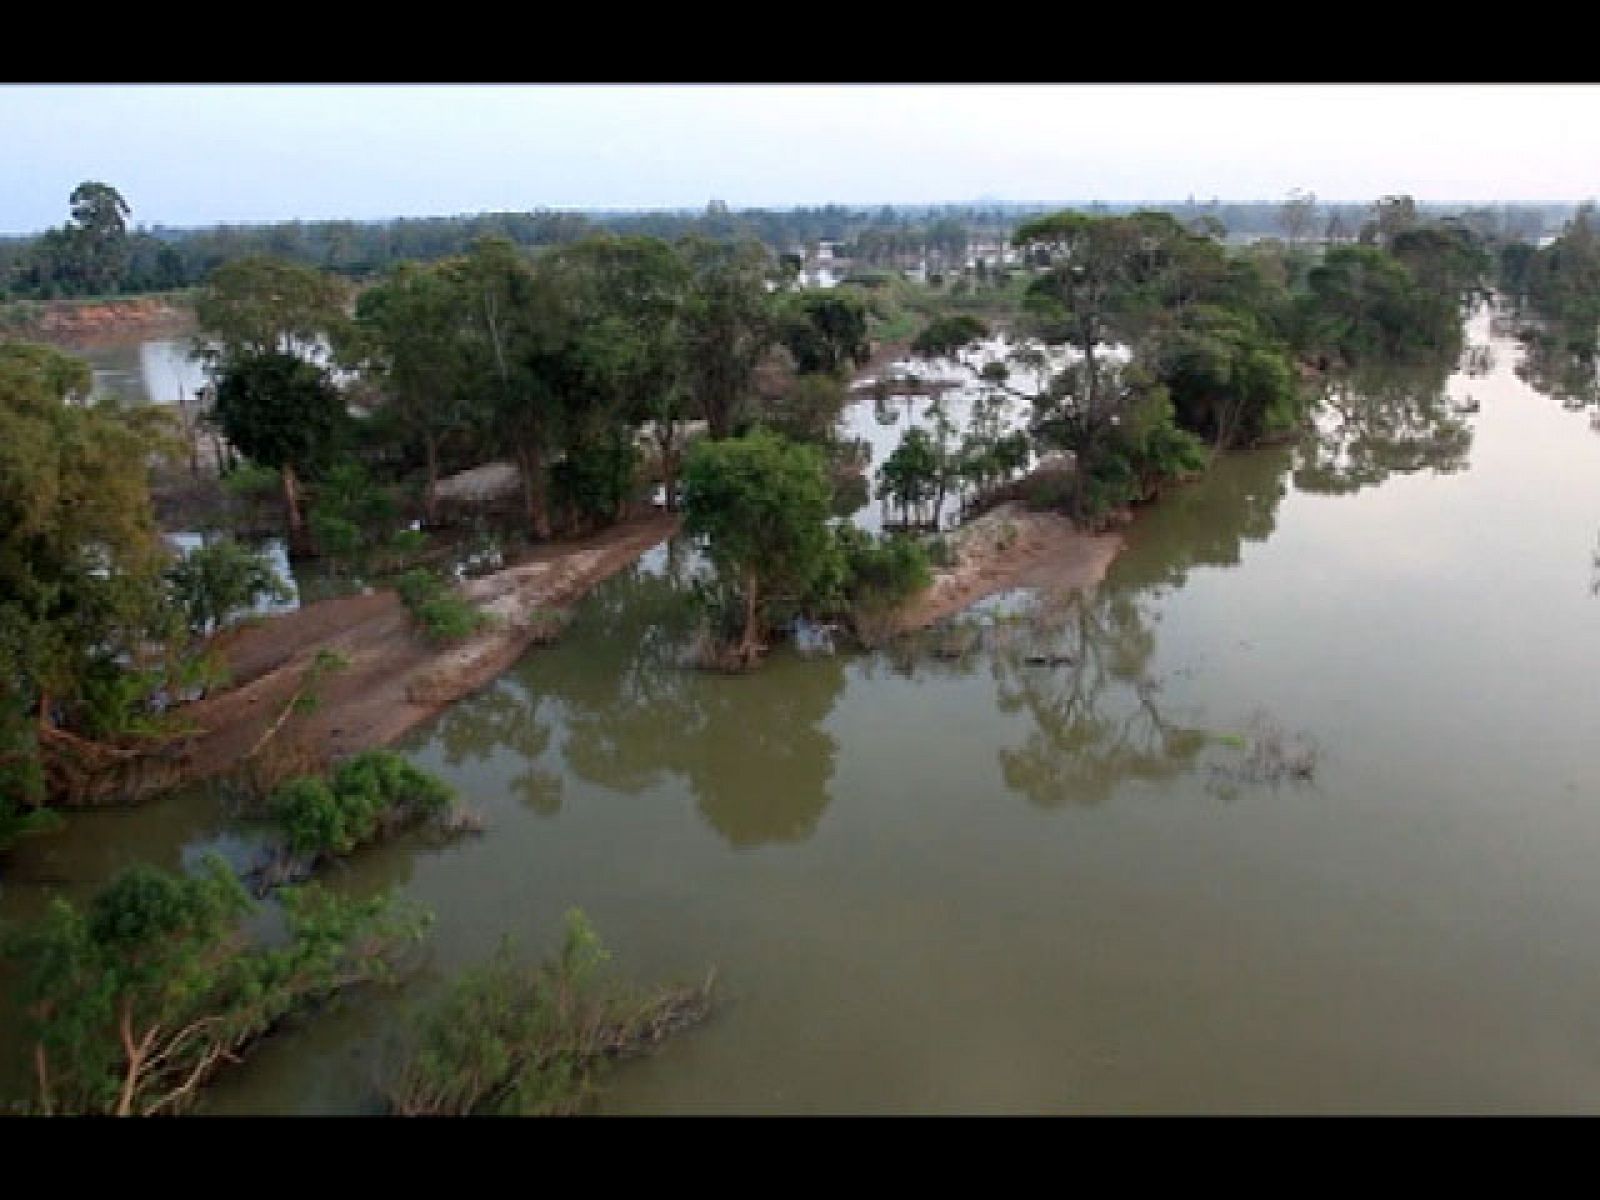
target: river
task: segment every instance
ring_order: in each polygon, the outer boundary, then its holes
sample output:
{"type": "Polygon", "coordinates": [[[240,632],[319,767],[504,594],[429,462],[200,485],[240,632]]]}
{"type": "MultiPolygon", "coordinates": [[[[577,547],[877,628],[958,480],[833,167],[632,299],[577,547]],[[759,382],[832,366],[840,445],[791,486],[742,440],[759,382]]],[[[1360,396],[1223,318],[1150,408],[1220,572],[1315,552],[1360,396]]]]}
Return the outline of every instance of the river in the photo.
{"type": "MultiPolygon", "coordinates": [[[[554,949],[564,909],[582,907],[628,977],[691,980],[716,965],[721,1000],[709,1023],[605,1076],[599,1113],[1591,1112],[1600,1109],[1600,623],[1596,578],[1600,445],[1587,420],[1518,379],[1519,347],[1473,317],[1471,371],[1370,379],[1334,399],[1315,438],[1230,456],[1138,515],[1105,584],[1087,601],[1011,595],[922,641],[872,654],[807,658],[782,650],[758,672],[737,678],[679,669],[673,648],[692,618],[664,548],[589,595],[566,634],[402,744],[405,754],[451,781],[485,817],[485,834],[442,846],[409,837],[363,854],[328,881],[355,894],[389,888],[436,911],[429,971],[399,991],[360,994],[274,1037],[212,1087],[204,1112],[366,1112],[401,1013],[452,971],[485,958],[505,936],[530,957],[554,949]]],[[[28,919],[54,887],[79,897],[123,861],[191,862],[208,847],[238,855],[246,838],[202,795],[84,817],[13,852],[0,918],[28,919]]]]}

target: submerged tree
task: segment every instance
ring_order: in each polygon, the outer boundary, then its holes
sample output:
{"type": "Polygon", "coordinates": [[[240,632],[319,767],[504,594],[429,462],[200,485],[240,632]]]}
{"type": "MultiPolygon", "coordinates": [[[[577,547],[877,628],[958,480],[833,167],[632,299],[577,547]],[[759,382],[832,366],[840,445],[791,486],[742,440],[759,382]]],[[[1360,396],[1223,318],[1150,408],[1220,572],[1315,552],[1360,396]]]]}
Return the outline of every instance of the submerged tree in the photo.
{"type": "Polygon", "coordinates": [[[830,491],[822,458],[814,448],[791,443],[760,429],[742,438],[697,443],[685,463],[685,532],[705,539],[707,553],[724,585],[738,597],[741,613],[735,659],[748,665],[759,655],[770,614],[779,603],[800,604],[837,566],[836,548],[829,529],[830,491]]]}
{"type": "Polygon", "coordinates": [[[315,999],[359,982],[391,977],[401,951],[419,937],[424,921],[415,914],[390,912],[386,898],[350,902],[310,887],[282,892],[288,938],[269,946],[246,936],[241,923],[254,909],[239,881],[215,858],[202,875],[179,877],[145,865],[126,869],[94,897],[85,912],[58,898],[42,924],[11,939],[8,948],[23,970],[22,999],[31,1026],[38,1109],[47,1114],[150,1115],[179,1112],[193,1105],[201,1085],[288,1014],[315,999]]]}

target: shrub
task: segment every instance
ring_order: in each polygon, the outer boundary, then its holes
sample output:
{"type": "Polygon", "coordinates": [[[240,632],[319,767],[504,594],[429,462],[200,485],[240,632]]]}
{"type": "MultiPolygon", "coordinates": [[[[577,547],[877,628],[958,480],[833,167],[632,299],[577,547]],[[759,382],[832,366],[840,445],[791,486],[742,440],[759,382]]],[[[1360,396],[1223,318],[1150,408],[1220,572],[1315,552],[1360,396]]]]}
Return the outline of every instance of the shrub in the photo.
{"type": "Polygon", "coordinates": [[[288,600],[293,594],[287,583],[277,574],[263,553],[243,547],[225,536],[193,548],[166,570],[166,578],[172,598],[182,613],[192,635],[206,635],[221,628],[238,613],[253,608],[261,599],[288,600]]]}
{"type": "Polygon", "coordinates": [[[38,1109],[42,1113],[144,1115],[178,1112],[192,1103],[200,1085],[288,1014],[355,982],[391,978],[401,951],[419,938],[427,919],[417,912],[391,912],[386,899],[347,901],[310,886],[282,893],[288,935],[268,947],[255,944],[243,929],[256,907],[219,859],[211,859],[202,875],[187,878],[142,865],[125,870],[95,896],[85,912],[58,898],[39,926],[8,939],[5,949],[22,967],[21,994],[33,1043],[38,1109]]]}
{"type": "Polygon", "coordinates": [[[445,583],[438,574],[423,568],[415,568],[398,577],[393,583],[403,602],[426,636],[434,642],[448,642],[466,637],[483,627],[487,618],[445,583]]]}
{"type": "Polygon", "coordinates": [[[270,801],[271,816],[287,835],[289,852],[298,858],[314,860],[325,855],[342,856],[392,830],[441,813],[453,802],[454,793],[446,784],[390,751],[369,749],[342,763],[326,781],[315,777],[298,777],[278,787],[270,801]]]}
{"type": "Polygon", "coordinates": [[[434,642],[449,642],[465,638],[483,627],[486,618],[468,602],[453,592],[445,592],[425,602],[416,609],[415,615],[427,637],[434,642]]]}
{"type": "Polygon", "coordinates": [[[555,960],[530,969],[516,964],[506,943],[491,962],[460,977],[438,1002],[414,1017],[406,1045],[388,1073],[383,1092],[391,1111],[404,1115],[534,1115],[574,1112],[591,1092],[594,1069],[602,1059],[646,1049],[708,1014],[711,979],[698,988],[670,987],[642,993],[601,978],[598,972],[609,956],[581,911],[569,911],[562,950],[555,960]]]}
{"type": "Polygon", "coordinates": [[[931,584],[930,557],[923,544],[912,538],[893,535],[875,538],[853,526],[842,526],[835,531],[845,565],[843,591],[852,614],[876,614],[892,608],[931,584]]]}

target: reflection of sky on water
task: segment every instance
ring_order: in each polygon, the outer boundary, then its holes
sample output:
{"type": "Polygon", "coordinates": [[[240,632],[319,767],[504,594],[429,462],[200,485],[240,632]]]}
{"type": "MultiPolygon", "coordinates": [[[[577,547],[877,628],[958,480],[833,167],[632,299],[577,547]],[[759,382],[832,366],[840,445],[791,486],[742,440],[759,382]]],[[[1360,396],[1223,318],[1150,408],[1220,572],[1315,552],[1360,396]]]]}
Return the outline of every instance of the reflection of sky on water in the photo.
{"type": "MultiPolygon", "coordinates": [[[[953,428],[949,446],[954,452],[969,430],[974,408],[985,398],[999,405],[1001,434],[1025,429],[1031,416],[1032,400],[1067,364],[1081,357],[1075,350],[1031,341],[1016,342],[1001,333],[960,349],[956,358],[925,359],[903,358],[888,364],[876,379],[860,380],[852,386],[852,399],[841,416],[840,437],[847,442],[866,442],[870,452],[865,474],[873,494],[877,487],[876,473],[913,426],[933,430],[933,408],[941,405],[953,428]],[[878,381],[914,380],[942,386],[927,391],[890,395],[879,401],[873,394],[878,381]],[[996,362],[1006,365],[1009,374],[1000,387],[981,379],[983,368],[996,362]]],[[[873,497],[851,517],[858,526],[872,532],[882,531],[882,503],[873,497]]],[[[1128,357],[1125,347],[1101,347],[1101,356],[1120,362],[1128,357]]],[[[944,519],[951,524],[958,518],[958,504],[947,502],[944,519]]]]}

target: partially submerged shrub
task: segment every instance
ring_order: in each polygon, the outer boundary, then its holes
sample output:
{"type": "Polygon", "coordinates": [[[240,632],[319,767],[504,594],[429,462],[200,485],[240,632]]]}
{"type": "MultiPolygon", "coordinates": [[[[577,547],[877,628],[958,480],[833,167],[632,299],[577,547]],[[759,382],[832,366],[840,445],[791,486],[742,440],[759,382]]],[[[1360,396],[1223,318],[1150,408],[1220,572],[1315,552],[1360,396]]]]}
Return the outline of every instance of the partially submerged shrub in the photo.
{"type": "Polygon", "coordinates": [[[697,987],[662,987],[644,993],[602,977],[599,970],[609,957],[582,912],[568,912],[564,944],[556,960],[534,967],[517,965],[505,943],[492,961],[461,976],[436,1003],[416,1016],[405,1044],[383,1087],[390,1110],[401,1115],[539,1115],[573,1113],[591,1093],[594,1069],[602,1060],[648,1049],[670,1034],[704,1018],[709,1010],[712,979],[697,987]]]}
{"type": "Polygon", "coordinates": [[[367,750],[342,763],[327,780],[314,777],[295,778],[279,787],[270,801],[270,812],[287,836],[289,853],[298,858],[314,860],[324,855],[346,856],[362,845],[406,825],[446,812],[456,796],[449,786],[389,750],[367,750]]]}
{"type": "Polygon", "coordinates": [[[353,983],[392,978],[402,951],[419,939],[427,920],[416,912],[391,912],[386,898],[348,901],[310,886],[281,893],[288,935],[269,947],[255,943],[242,927],[256,907],[220,860],[212,859],[203,875],[188,878],[143,865],[126,869],[92,899],[86,912],[59,898],[39,926],[7,940],[6,950],[22,967],[21,993],[32,1039],[37,1109],[43,1113],[145,1115],[182,1111],[212,1074],[292,1012],[353,983]]]}
{"type": "Polygon", "coordinates": [[[1314,779],[1321,752],[1314,740],[1305,734],[1290,734],[1267,715],[1258,713],[1253,719],[1248,733],[1211,734],[1212,740],[1243,752],[1233,761],[1213,767],[1213,776],[1227,783],[1261,784],[1311,783],[1314,779]]]}
{"type": "Polygon", "coordinates": [[[931,584],[930,556],[924,546],[914,538],[891,535],[875,538],[853,526],[841,526],[836,531],[845,566],[843,589],[851,613],[879,613],[895,607],[931,584]]]}

